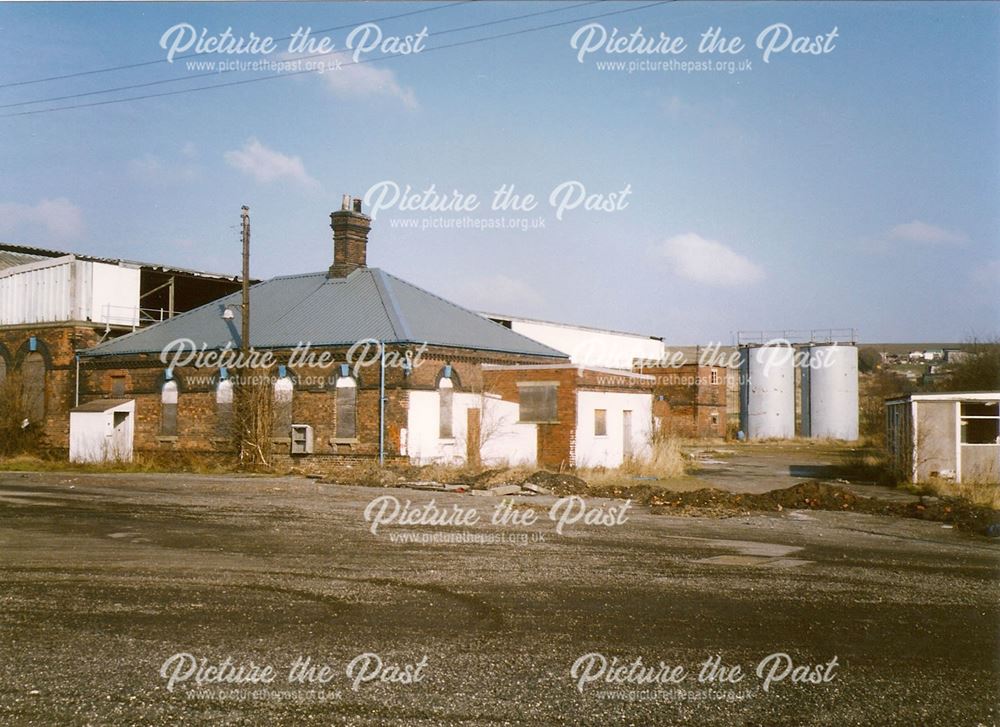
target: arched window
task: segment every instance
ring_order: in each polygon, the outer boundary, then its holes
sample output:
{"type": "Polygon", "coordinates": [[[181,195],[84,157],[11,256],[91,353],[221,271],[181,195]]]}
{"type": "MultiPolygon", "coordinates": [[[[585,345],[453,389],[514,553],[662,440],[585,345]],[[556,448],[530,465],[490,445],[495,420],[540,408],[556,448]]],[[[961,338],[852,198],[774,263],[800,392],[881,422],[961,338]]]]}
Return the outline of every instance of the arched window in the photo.
{"type": "Polygon", "coordinates": [[[443,439],[448,439],[453,438],[453,402],[454,386],[450,378],[441,378],[438,386],[439,400],[439,437],[443,439]]]}
{"type": "Polygon", "coordinates": [[[178,387],[176,381],[169,379],[163,383],[161,390],[161,411],[160,436],[177,436],[178,426],[178,419],[177,415],[178,405],[178,387]]]}
{"type": "Polygon", "coordinates": [[[216,390],[216,435],[219,437],[228,437],[232,432],[233,388],[232,382],[226,375],[225,370],[220,371],[220,378],[216,390]]]}
{"type": "Polygon", "coordinates": [[[336,439],[352,439],[357,437],[356,418],[357,384],[354,378],[347,376],[342,376],[337,379],[336,386],[336,439]]]}
{"type": "Polygon", "coordinates": [[[33,423],[42,421],[45,416],[45,385],[46,367],[45,360],[41,353],[34,351],[26,355],[21,365],[22,387],[22,399],[27,418],[33,423]]]}
{"type": "Polygon", "coordinates": [[[279,376],[274,384],[274,411],[272,436],[276,438],[286,438],[291,437],[294,385],[292,380],[284,371],[280,371],[279,376]]]}

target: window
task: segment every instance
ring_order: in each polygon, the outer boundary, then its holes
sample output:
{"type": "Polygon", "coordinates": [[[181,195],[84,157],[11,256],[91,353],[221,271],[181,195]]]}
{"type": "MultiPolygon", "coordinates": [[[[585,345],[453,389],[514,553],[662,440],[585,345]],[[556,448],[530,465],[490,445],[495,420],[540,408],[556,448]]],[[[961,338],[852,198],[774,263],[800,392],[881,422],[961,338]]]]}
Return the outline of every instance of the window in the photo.
{"type": "Polygon", "coordinates": [[[452,381],[448,378],[441,378],[439,385],[439,437],[443,439],[448,439],[453,438],[453,401],[454,387],[452,381]]]}
{"type": "Polygon", "coordinates": [[[232,432],[232,426],[233,420],[232,416],[233,406],[233,384],[231,380],[227,378],[220,378],[216,390],[216,435],[219,437],[228,437],[232,432]]]}
{"type": "Polygon", "coordinates": [[[0,387],[4,384],[6,377],[6,363],[3,357],[0,355],[0,387]]]}
{"type": "Polygon", "coordinates": [[[167,380],[163,385],[161,391],[161,413],[160,436],[177,436],[178,387],[176,382],[172,380],[167,380]]]}
{"type": "Polygon", "coordinates": [[[292,411],[294,386],[290,377],[284,375],[275,380],[274,387],[274,407],[272,437],[277,438],[286,438],[290,437],[292,421],[292,411]]]}
{"type": "Polygon", "coordinates": [[[125,394],[125,376],[115,376],[111,377],[111,397],[117,399],[124,398],[125,394]]]}
{"type": "Polygon", "coordinates": [[[594,409],[594,432],[595,436],[607,436],[607,409],[594,409]]]}
{"type": "Polygon", "coordinates": [[[960,406],[961,416],[960,424],[961,436],[961,444],[995,444],[1000,443],[1000,404],[996,402],[961,402],[960,406]]]}
{"type": "Polygon", "coordinates": [[[34,422],[39,422],[45,418],[45,377],[46,371],[45,360],[39,352],[32,352],[27,354],[21,366],[23,386],[22,394],[24,407],[29,421],[34,422]]]}
{"type": "Polygon", "coordinates": [[[353,439],[357,437],[356,424],[357,383],[353,378],[341,376],[336,383],[336,439],[353,439]]]}
{"type": "Polygon", "coordinates": [[[523,382],[518,384],[519,396],[519,421],[529,423],[558,423],[557,402],[557,395],[558,383],[552,382],[523,382]]]}
{"type": "Polygon", "coordinates": [[[717,385],[719,382],[718,370],[715,368],[710,369],[710,385],[717,385]]]}

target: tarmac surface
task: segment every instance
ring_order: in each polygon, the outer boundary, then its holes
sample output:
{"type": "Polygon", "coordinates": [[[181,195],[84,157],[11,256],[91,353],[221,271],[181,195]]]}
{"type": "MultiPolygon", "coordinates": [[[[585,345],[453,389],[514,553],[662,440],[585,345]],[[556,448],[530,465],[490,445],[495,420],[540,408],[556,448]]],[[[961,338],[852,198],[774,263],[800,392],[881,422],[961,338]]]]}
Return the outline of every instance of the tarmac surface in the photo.
{"type": "Polygon", "coordinates": [[[489,522],[500,499],[463,494],[326,485],[308,479],[121,474],[0,473],[0,725],[322,724],[477,725],[996,725],[1000,716],[1000,547],[996,542],[931,523],[841,512],[797,511],[718,519],[655,515],[617,501],[586,501],[586,511],[551,510],[555,497],[524,498],[509,517],[536,517],[534,524],[489,522]],[[410,518],[466,520],[463,525],[382,523],[372,534],[372,517],[389,518],[394,507],[384,496],[411,503],[410,518]],[[723,668],[710,675],[701,665],[714,656],[723,668]]]}

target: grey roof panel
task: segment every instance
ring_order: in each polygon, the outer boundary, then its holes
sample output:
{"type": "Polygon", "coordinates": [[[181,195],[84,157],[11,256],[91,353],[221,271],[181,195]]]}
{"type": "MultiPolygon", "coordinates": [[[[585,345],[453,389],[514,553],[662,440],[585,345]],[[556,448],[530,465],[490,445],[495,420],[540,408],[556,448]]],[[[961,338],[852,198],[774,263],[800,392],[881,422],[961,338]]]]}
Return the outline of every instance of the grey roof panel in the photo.
{"type": "MultiPolygon", "coordinates": [[[[305,342],[314,346],[351,344],[369,338],[391,343],[419,343],[566,359],[565,355],[378,269],[362,267],[343,279],[328,279],[325,272],[275,278],[251,287],[251,344],[256,349],[289,348],[305,342]]],[[[237,292],[158,324],[96,346],[83,354],[96,356],[160,352],[173,341],[184,338],[211,350],[239,346],[241,294],[237,292]],[[234,318],[226,320],[221,317],[226,305],[233,307],[234,318]]]]}

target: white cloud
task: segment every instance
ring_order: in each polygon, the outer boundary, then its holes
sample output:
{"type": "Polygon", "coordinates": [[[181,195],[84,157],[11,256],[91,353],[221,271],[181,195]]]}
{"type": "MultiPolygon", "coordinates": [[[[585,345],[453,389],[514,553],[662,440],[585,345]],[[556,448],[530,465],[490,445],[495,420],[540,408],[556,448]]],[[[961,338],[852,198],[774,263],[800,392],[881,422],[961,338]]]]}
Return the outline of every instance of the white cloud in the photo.
{"type": "Polygon", "coordinates": [[[459,288],[455,297],[472,309],[496,313],[520,312],[540,307],[544,302],[542,296],[527,283],[500,273],[467,281],[459,288]]]}
{"type": "Polygon", "coordinates": [[[320,187],[319,182],[307,173],[301,159],[296,156],[289,156],[264,146],[255,138],[250,138],[241,150],[225,151],[224,158],[229,165],[254,177],[258,182],[267,183],[278,180],[290,180],[307,187],[320,187]]]}
{"type": "Polygon", "coordinates": [[[322,56],[301,59],[299,54],[284,54],[283,60],[300,60],[304,63],[323,63],[323,70],[317,70],[328,89],[338,96],[349,98],[373,96],[385,96],[396,99],[409,109],[416,109],[418,104],[414,91],[410,88],[402,86],[391,69],[367,63],[355,64],[349,54],[336,51],[322,56]]]}
{"type": "Polygon", "coordinates": [[[82,210],[65,198],[43,199],[33,206],[12,202],[0,203],[0,235],[11,235],[16,232],[22,234],[25,228],[40,228],[48,232],[51,237],[59,239],[67,239],[79,236],[83,230],[84,226],[82,210]]]}
{"type": "Polygon", "coordinates": [[[681,276],[700,283],[722,286],[732,286],[753,283],[763,279],[765,273],[761,267],[722,243],[704,238],[694,233],[687,233],[672,237],[664,242],[659,250],[681,276]]]}
{"type": "Polygon", "coordinates": [[[914,242],[924,244],[961,244],[967,240],[967,236],[961,232],[953,231],[917,220],[911,222],[897,225],[888,232],[888,239],[896,241],[914,242]]]}

